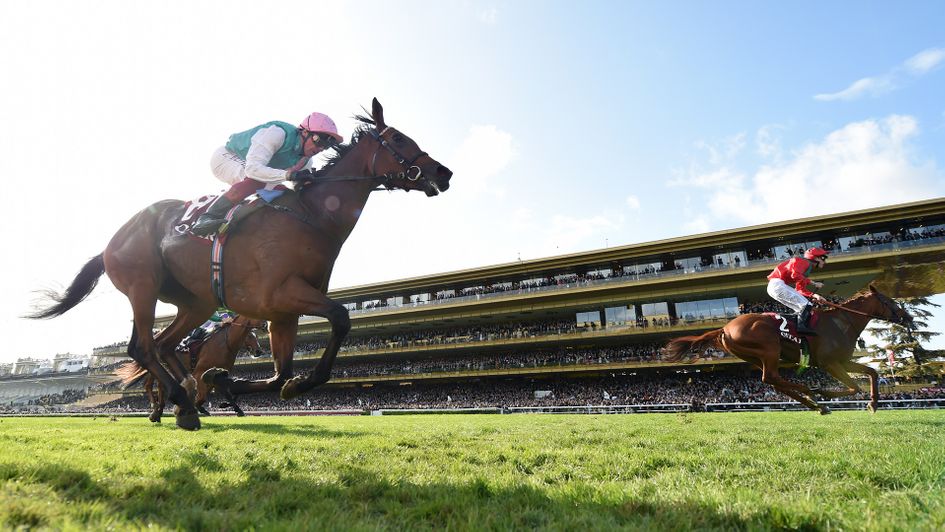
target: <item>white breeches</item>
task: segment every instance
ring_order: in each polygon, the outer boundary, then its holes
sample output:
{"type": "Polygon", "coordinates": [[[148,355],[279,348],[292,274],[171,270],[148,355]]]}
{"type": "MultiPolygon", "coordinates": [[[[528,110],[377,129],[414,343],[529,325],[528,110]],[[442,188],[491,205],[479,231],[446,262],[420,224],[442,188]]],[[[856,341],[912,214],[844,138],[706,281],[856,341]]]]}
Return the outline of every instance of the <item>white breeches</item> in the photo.
{"type": "Polygon", "coordinates": [[[774,299],[799,313],[810,303],[807,298],[789,286],[781,279],[770,279],[767,288],[767,293],[774,299]]]}
{"type": "Polygon", "coordinates": [[[246,177],[245,172],[245,162],[238,156],[228,151],[221,145],[213,154],[210,161],[212,171],[215,177],[226,184],[231,186],[241,181],[246,177]]]}

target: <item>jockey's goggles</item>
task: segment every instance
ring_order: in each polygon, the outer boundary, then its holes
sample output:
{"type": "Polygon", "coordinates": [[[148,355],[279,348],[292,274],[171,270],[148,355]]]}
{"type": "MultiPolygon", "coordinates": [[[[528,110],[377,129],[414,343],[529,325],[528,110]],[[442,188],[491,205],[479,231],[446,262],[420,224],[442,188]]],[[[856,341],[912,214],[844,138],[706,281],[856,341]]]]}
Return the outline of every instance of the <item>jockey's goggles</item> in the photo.
{"type": "Polygon", "coordinates": [[[314,142],[316,146],[325,149],[329,148],[337,143],[336,139],[330,135],[324,134],[313,134],[315,138],[314,142]]]}

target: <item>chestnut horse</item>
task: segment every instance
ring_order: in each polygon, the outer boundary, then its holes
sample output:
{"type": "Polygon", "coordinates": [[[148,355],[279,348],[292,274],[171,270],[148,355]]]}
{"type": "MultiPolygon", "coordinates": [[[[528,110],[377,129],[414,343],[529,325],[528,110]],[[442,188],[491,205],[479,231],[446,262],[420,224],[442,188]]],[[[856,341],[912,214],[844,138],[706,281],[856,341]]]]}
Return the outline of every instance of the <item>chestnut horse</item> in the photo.
{"type": "Polygon", "coordinates": [[[664,361],[677,362],[688,352],[698,352],[710,347],[723,350],[757,366],[762,370],[762,381],[813,410],[819,410],[822,415],[830,413],[828,406],[818,404],[814,397],[833,398],[851,395],[861,390],[848,373],[866,374],[870,380],[870,397],[869,410],[874,413],[878,406],[878,374],[873,368],[853,361],[852,356],[858,338],[871,319],[880,319],[911,327],[913,318],[895,302],[870,285],[869,290],[861,292],[839,305],[829,305],[835,308],[822,312],[814,329],[818,334],[809,338],[811,365],[822,368],[848,388],[844,390],[811,389],[804,385],[785,380],[779,374],[779,364],[783,361],[792,365],[799,363],[801,352],[797,344],[780,336],[779,329],[781,322],[766,314],[744,314],[733,319],[723,327],[698,336],[681,337],[671,340],[664,349],[664,361]]]}
{"type": "MultiPolygon", "coordinates": [[[[177,347],[176,353],[182,364],[189,368],[196,379],[197,390],[195,402],[196,408],[202,413],[210,415],[203,407],[211,389],[199,377],[210,368],[217,367],[232,370],[239,352],[245,348],[258,356],[264,354],[254,330],[266,328],[266,322],[238,316],[231,322],[223,325],[212,332],[197,348],[197,353],[192,358],[190,349],[177,347]]],[[[122,377],[122,382],[126,387],[144,377],[144,388],[152,409],[149,420],[160,423],[166,401],[166,392],[159,382],[156,393],[154,389],[155,378],[136,362],[132,361],[122,366],[116,373],[122,377]]],[[[245,415],[233,398],[229,397],[227,401],[236,414],[240,416],[245,415]]]]}
{"type": "MultiPolygon", "coordinates": [[[[349,144],[335,146],[336,152],[311,182],[301,187],[291,209],[264,208],[246,219],[230,234],[223,254],[225,274],[224,304],[239,315],[269,321],[270,340],[275,374],[269,379],[250,381],[224,379],[232,394],[280,390],[282,398],[292,398],[328,381],[339,348],[351,327],[347,308],[326,296],[333,267],[342,246],[356,225],[371,192],[381,185],[387,189],[420,190],[433,197],[448,189],[452,172],[422,150],[411,138],[385,123],[382,105],[374,98],[370,117],[355,117],[363,124],[355,131],[349,144]],[[326,348],[314,370],[293,379],[293,355],[300,315],[315,315],[327,319],[331,328],[326,348]]],[[[201,424],[191,395],[197,387],[194,378],[174,354],[175,347],[188,332],[205,321],[221,303],[211,288],[210,249],[206,240],[176,233],[174,227],[184,212],[184,201],[166,200],[151,205],[132,217],[114,236],[102,253],[89,260],[63,294],[45,293],[56,303],[27,317],[36,319],[60,316],[89,296],[103,272],[130,301],[133,313],[133,329],[127,353],[158,379],[175,405],[176,425],[187,430],[197,430],[201,424]],[[171,325],[153,336],[156,300],[176,305],[178,311],[171,325]],[[161,360],[186,379],[179,381],[162,365],[161,360]]],[[[398,228],[394,219],[389,227],[422,234],[423,228],[398,228]]]]}

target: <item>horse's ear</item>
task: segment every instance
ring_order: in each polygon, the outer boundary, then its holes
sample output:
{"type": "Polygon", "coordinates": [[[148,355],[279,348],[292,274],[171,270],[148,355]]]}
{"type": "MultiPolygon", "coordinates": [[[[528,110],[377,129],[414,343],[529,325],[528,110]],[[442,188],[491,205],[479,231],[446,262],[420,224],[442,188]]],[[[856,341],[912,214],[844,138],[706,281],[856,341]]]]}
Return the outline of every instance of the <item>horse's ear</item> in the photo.
{"type": "Polygon", "coordinates": [[[383,130],[386,126],[384,119],[383,112],[383,108],[379,101],[374,97],[372,104],[372,117],[375,123],[375,127],[379,130],[383,130]]]}

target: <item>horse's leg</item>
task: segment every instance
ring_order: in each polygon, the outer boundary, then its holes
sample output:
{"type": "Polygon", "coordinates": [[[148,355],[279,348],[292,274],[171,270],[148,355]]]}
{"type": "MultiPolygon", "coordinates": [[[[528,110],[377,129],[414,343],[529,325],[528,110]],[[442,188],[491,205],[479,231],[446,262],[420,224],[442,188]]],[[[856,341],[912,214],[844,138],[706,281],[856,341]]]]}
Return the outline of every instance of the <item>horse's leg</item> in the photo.
{"type": "Polygon", "coordinates": [[[144,379],[144,386],[145,392],[151,406],[151,412],[148,418],[152,423],[160,423],[163,412],[163,403],[158,403],[158,396],[153,389],[155,381],[154,377],[149,372],[144,379]]]}
{"type": "Polygon", "coordinates": [[[294,316],[283,320],[271,322],[269,327],[270,341],[274,366],[274,374],[272,378],[254,381],[230,378],[226,369],[217,367],[213,367],[204,373],[204,380],[213,385],[222,396],[226,397],[227,393],[233,395],[271,391],[281,388],[293,374],[293,359],[298,323],[298,318],[294,316]]]}
{"type": "Polygon", "coordinates": [[[811,393],[806,386],[788,381],[782,378],[779,374],[777,356],[773,361],[766,359],[763,360],[762,371],[762,381],[773,386],[774,388],[804,405],[810,409],[820,411],[821,415],[830,413],[829,408],[818,404],[814,399],[810,397],[811,393]]]}
{"type": "MultiPolygon", "coordinates": [[[[874,368],[852,361],[846,361],[842,364],[846,373],[858,373],[867,375],[870,380],[870,395],[871,399],[868,408],[874,414],[878,408],[879,395],[878,374],[874,368]]],[[[855,382],[847,375],[851,382],[856,386],[855,382]]]]}
{"type": "Polygon", "coordinates": [[[350,329],[350,320],[348,310],[342,305],[330,299],[320,291],[310,286],[299,278],[295,283],[285,283],[288,290],[283,292],[290,296],[292,312],[302,314],[320,316],[328,320],[331,326],[331,332],[324,351],[315,369],[307,374],[296,377],[286,382],[281,391],[280,396],[284,399],[293,398],[329,380],[331,375],[331,370],[338,351],[350,329]]]}
{"type": "Polygon", "coordinates": [[[825,398],[837,398],[852,395],[860,391],[858,384],[849,376],[843,367],[843,363],[836,361],[820,366],[842,384],[846,386],[846,390],[813,389],[812,392],[825,398]]]}
{"type": "Polygon", "coordinates": [[[192,402],[195,398],[198,385],[190,370],[190,364],[183,362],[177,354],[176,349],[180,341],[192,330],[204,322],[207,316],[212,315],[213,309],[207,306],[194,307],[178,304],[178,312],[171,324],[157,335],[155,341],[159,355],[187,392],[192,402]]]}
{"type": "Polygon", "coordinates": [[[136,292],[131,292],[128,297],[132,302],[134,314],[134,326],[132,338],[133,342],[129,342],[129,355],[140,364],[149,370],[166,389],[171,400],[177,407],[175,412],[177,425],[187,430],[194,430],[199,429],[200,424],[198,415],[186,391],[163,366],[158,359],[152,332],[154,321],[154,306],[157,298],[135,297],[136,292]]]}

